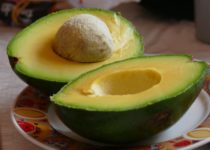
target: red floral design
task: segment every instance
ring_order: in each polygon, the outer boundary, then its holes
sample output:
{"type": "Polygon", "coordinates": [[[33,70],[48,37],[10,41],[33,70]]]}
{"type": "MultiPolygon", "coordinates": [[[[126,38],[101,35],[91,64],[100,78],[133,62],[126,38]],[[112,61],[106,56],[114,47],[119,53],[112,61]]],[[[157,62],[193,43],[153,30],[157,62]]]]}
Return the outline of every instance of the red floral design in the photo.
{"type": "Polygon", "coordinates": [[[192,142],[188,140],[184,140],[177,142],[173,145],[176,147],[182,147],[190,145],[192,142]]]}
{"type": "Polygon", "coordinates": [[[35,131],[35,127],[32,123],[21,121],[23,120],[19,120],[17,121],[18,125],[22,128],[20,129],[24,129],[22,130],[25,131],[27,133],[34,131],[35,131]]]}

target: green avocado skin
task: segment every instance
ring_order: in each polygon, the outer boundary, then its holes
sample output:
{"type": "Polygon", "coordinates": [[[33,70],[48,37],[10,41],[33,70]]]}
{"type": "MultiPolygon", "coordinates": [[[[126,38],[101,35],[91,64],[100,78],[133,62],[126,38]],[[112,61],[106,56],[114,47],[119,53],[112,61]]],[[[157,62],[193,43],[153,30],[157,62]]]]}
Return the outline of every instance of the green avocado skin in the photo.
{"type": "Polygon", "coordinates": [[[12,57],[9,57],[9,61],[13,71],[14,71],[16,75],[26,83],[31,86],[37,90],[42,92],[46,94],[47,95],[51,95],[57,92],[66,84],[68,83],[66,82],[60,82],[44,80],[27,76],[19,72],[15,69],[16,59],[12,57]]]}
{"type": "Polygon", "coordinates": [[[150,105],[146,107],[133,110],[122,111],[116,112],[118,111],[108,112],[92,111],[77,109],[69,108],[57,105],[56,104],[57,113],[62,121],[70,128],[75,132],[84,137],[104,144],[125,145],[129,144],[133,144],[152,136],[156,134],[170,126],[179,120],[188,109],[194,101],[202,89],[207,69],[206,69],[199,80],[193,83],[191,87],[176,96],[171,98],[165,99],[157,103],[150,105]]]}

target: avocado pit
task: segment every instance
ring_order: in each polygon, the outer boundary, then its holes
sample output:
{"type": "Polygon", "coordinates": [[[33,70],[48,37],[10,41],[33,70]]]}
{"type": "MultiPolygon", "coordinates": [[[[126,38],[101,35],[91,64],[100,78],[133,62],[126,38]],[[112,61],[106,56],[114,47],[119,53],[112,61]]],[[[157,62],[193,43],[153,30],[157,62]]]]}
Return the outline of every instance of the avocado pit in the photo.
{"type": "Polygon", "coordinates": [[[78,62],[97,62],[105,60],[111,57],[114,48],[113,41],[111,34],[108,27],[107,26],[102,20],[95,16],[90,14],[80,14],[72,17],[63,24],[59,29],[56,35],[54,43],[54,51],[59,55],[69,60],[72,60],[78,62]]]}

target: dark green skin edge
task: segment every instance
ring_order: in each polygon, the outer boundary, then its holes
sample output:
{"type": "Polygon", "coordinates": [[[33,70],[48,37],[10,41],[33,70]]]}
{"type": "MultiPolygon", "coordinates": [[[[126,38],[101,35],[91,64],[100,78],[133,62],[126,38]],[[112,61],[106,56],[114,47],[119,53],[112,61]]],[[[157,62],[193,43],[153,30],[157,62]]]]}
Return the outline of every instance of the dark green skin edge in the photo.
{"type": "Polygon", "coordinates": [[[31,77],[25,75],[19,72],[15,69],[15,65],[17,61],[17,59],[12,57],[9,57],[9,61],[13,71],[15,72],[17,76],[29,85],[41,92],[47,94],[45,95],[50,95],[54,94],[60,90],[66,83],[67,85],[67,82],[62,82],[50,81],[46,80],[38,79],[31,77]]]}
{"type": "Polygon", "coordinates": [[[133,144],[152,136],[163,130],[167,128],[179,120],[188,109],[194,101],[202,89],[205,77],[207,70],[206,66],[205,70],[200,79],[189,88],[181,93],[175,97],[170,98],[143,108],[132,110],[123,111],[117,112],[109,112],[91,111],[76,109],[69,108],[62,106],[56,105],[58,116],[59,114],[60,118],[67,126],[80,135],[87,138],[104,144],[125,145],[133,144]]]}

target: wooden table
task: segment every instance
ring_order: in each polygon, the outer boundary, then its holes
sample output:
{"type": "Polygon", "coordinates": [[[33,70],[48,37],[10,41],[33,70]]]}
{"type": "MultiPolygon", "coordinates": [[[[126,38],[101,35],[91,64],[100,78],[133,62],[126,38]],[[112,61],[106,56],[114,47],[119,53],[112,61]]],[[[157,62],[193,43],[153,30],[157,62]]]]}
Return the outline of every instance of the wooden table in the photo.
{"type": "MultiPolygon", "coordinates": [[[[190,54],[199,59],[204,60],[210,63],[210,45],[203,43],[196,38],[195,23],[190,21],[186,21],[164,20],[156,17],[145,10],[138,5],[134,3],[130,3],[128,4],[124,4],[114,9],[115,10],[121,12],[123,16],[127,18],[132,21],[139,31],[144,37],[145,47],[145,53],[181,53],[190,54]]],[[[40,148],[26,140],[23,136],[18,133],[15,128],[11,121],[10,116],[10,110],[16,97],[22,90],[26,85],[14,74],[10,68],[8,60],[6,54],[6,47],[8,42],[11,38],[19,29],[15,28],[7,27],[1,23],[0,26],[0,121],[1,145],[3,150],[39,150],[40,148]]],[[[206,145],[201,149],[210,149],[210,145],[206,145]]]]}

